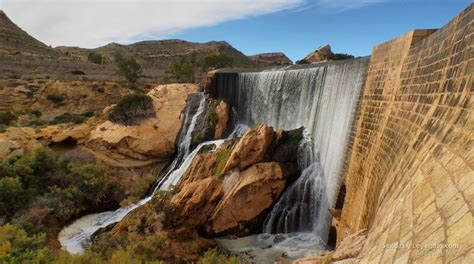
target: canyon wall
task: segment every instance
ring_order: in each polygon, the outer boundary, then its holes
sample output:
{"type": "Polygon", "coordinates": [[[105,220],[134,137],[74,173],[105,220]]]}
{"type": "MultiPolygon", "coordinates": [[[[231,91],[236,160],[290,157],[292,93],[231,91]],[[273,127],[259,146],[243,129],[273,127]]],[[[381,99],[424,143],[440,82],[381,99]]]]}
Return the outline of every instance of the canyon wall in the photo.
{"type": "Polygon", "coordinates": [[[440,30],[414,30],[403,36],[377,46],[373,49],[366,82],[360,102],[346,158],[344,178],[346,195],[341,218],[338,224],[338,241],[359,230],[368,229],[368,237],[359,256],[362,263],[401,263],[422,261],[427,263],[468,261],[473,259],[474,233],[472,228],[474,204],[474,52],[473,47],[474,9],[472,4],[440,30]],[[432,248],[430,244],[449,244],[455,243],[456,249],[432,248]],[[425,248],[410,248],[407,244],[418,245],[425,248]],[[397,246],[383,247],[394,243],[402,243],[397,246]]]}

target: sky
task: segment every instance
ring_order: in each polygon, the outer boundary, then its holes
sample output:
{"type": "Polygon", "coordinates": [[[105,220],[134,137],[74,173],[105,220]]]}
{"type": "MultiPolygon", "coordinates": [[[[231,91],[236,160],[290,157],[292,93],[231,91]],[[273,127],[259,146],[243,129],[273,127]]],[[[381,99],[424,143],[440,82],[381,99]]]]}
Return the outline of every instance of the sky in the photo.
{"type": "Polygon", "coordinates": [[[266,52],[283,52],[294,61],[299,60],[323,44],[330,44],[334,52],[347,53],[357,56],[369,55],[374,45],[390,40],[415,28],[440,28],[469,5],[471,0],[0,0],[0,8],[20,27],[41,41],[52,46],[66,45],[93,48],[112,42],[126,44],[142,40],[181,39],[197,42],[205,42],[215,40],[225,40],[239,50],[248,55],[266,52]]]}

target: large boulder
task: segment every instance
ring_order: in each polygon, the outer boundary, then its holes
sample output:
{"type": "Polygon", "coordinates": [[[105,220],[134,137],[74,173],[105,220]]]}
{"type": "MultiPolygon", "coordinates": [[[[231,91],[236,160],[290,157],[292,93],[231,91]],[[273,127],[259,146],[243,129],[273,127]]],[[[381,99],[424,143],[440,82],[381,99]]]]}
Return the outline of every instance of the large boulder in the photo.
{"type": "MultiPolygon", "coordinates": [[[[275,132],[271,127],[264,125],[257,125],[257,127],[246,132],[241,138],[227,141],[214,150],[204,150],[196,156],[188,169],[179,182],[177,192],[171,200],[174,214],[174,218],[170,223],[170,229],[185,227],[198,230],[207,236],[236,235],[240,236],[250,234],[262,225],[265,214],[277,200],[287,185],[297,173],[296,152],[289,153],[298,148],[289,148],[288,144],[298,145],[299,141],[288,140],[289,133],[283,131],[275,132]],[[274,152],[279,149],[285,149],[288,157],[275,157],[274,152]]],[[[294,134],[302,131],[295,129],[294,134]]]]}
{"type": "Polygon", "coordinates": [[[90,139],[87,146],[97,158],[111,166],[120,167],[142,167],[157,162],[166,162],[171,158],[175,150],[175,141],[181,127],[182,121],[182,113],[186,103],[186,99],[189,95],[198,91],[198,86],[193,84],[171,84],[169,85],[161,85],[151,90],[148,94],[152,99],[156,115],[155,116],[144,120],[137,125],[128,126],[107,121],[97,126],[91,133],[90,139]]]}
{"type": "Polygon", "coordinates": [[[228,160],[223,169],[223,173],[225,173],[236,167],[242,170],[256,163],[262,161],[269,147],[272,143],[276,134],[271,127],[261,124],[255,127],[255,129],[248,130],[242,137],[233,149],[228,160]]]}
{"type": "Polygon", "coordinates": [[[230,233],[234,231],[238,233],[242,232],[246,233],[247,224],[249,224],[254,220],[259,218],[278,198],[286,186],[288,175],[284,175],[281,165],[276,162],[269,162],[267,163],[258,163],[253,165],[239,174],[232,175],[223,180],[230,182],[228,188],[221,200],[212,213],[207,228],[209,233],[219,233],[223,232],[230,233]],[[234,179],[229,178],[234,177],[234,179]]]}

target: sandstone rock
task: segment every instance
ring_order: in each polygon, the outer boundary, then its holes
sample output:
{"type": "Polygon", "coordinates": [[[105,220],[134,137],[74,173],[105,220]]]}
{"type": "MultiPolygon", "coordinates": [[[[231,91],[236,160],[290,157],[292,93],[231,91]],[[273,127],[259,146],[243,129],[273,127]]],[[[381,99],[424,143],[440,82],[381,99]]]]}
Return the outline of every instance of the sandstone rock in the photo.
{"type": "Polygon", "coordinates": [[[0,133],[0,159],[7,158],[17,154],[22,154],[31,151],[36,148],[43,146],[39,141],[35,139],[35,132],[32,128],[16,127],[10,127],[4,133],[0,133]]]}
{"type": "Polygon", "coordinates": [[[328,60],[335,55],[332,53],[330,45],[323,45],[313,52],[305,57],[303,60],[307,61],[309,63],[316,63],[323,62],[328,60]]]}
{"type": "Polygon", "coordinates": [[[242,170],[257,162],[262,161],[269,147],[272,143],[274,138],[275,133],[271,127],[262,124],[255,126],[255,129],[248,130],[242,137],[233,149],[227,162],[223,170],[224,174],[232,169],[236,167],[242,170]]]}
{"type": "Polygon", "coordinates": [[[90,140],[87,145],[98,159],[102,160],[110,166],[123,167],[141,167],[158,161],[165,162],[174,154],[175,140],[180,129],[181,125],[181,114],[186,102],[188,95],[197,91],[199,86],[192,84],[172,84],[158,86],[147,94],[152,98],[156,116],[142,121],[139,125],[127,126],[106,121],[93,130],[91,134],[90,140]]]}
{"type": "Polygon", "coordinates": [[[230,112],[230,104],[224,101],[220,101],[215,110],[217,117],[217,123],[215,128],[214,139],[218,139],[221,138],[225,130],[227,129],[228,125],[229,118],[230,112]]]}
{"type": "Polygon", "coordinates": [[[233,232],[233,234],[245,234],[245,224],[250,222],[258,217],[276,201],[285,187],[286,183],[286,178],[279,163],[273,162],[267,163],[258,163],[241,172],[236,183],[224,196],[212,213],[208,229],[209,233],[233,232]]]}
{"type": "Polygon", "coordinates": [[[249,55],[250,60],[251,60],[257,63],[258,65],[267,67],[274,66],[292,65],[293,63],[284,53],[280,52],[274,52],[270,53],[263,53],[250,56],[249,55]]]}
{"type": "Polygon", "coordinates": [[[217,236],[229,234],[238,235],[245,235],[250,233],[262,224],[264,214],[274,203],[278,198],[291,178],[296,174],[296,159],[294,154],[292,159],[284,158],[284,162],[274,162],[270,153],[275,149],[292,144],[298,145],[299,141],[288,140],[287,132],[275,133],[271,127],[264,125],[259,125],[252,129],[241,138],[227,141],[215,150],[201,153],[197,155],[184,175],[178,185],[179,192],[172,198],[171,203],[175,213],[175,218],[172,222],[173,228],[187,227],[200,230],[210,236],[217,236]],[[228,164],[234,154],[233,165],[223,174],[218,164],[228,164]],[[229,153],[227,156],[222,153],[229,153]]]}

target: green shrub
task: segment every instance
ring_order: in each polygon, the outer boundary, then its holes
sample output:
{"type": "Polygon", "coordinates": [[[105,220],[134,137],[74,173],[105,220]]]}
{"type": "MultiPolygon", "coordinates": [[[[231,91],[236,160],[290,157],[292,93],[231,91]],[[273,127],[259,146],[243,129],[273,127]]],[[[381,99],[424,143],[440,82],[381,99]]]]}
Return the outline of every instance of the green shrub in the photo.
{"type": "Polygon", "coordinates": [[[0,209],[3,215],[7,216],[11,216],[17,211],[21,209],[25,205],[26,199],[25,192],[22,185],[21,180],[17,177],[4,177],[0,179],[0,209]]]}
{"type": "Polygon", "coordinates": [[[207,115],[207,119],[210,124],[213,125],[217,124],[218,120],[218,116],[216,110],[215,112],[215,108],[211,110],[210,110],[207,115]]]}
{"type": "Polygon", "coordinates": [[[229,149],[224,148],[218,152],[216,159],[216,167],[214,173],[215,176],[218,177],[222,176],[224,168],[230,156],[231,152],[229,149]]]}
{"type": "Polygon", "coordinates": [[[108,117],[109,120],[115,123],[126,125],[134,125],[139,123],[143,120],[155,116],[155,112],[152,100],[149,96],[141,94],[133,94],[125,97],[113,108],[108,117]]]}
{"type": "Polygon", "coordinates": [[[183,60],[175,62],[173,62],[170,64],[165,72],[165,76],[164,78],[165,82],[188,83],[193,83],[195,80],[195,63],[194,63],[190,61],[185,61],[183,58],[183,60]]]}
{"type": "Polygon", "coordinates": [[[29,236],[22,228],[9,224],[0,226],[0,263],[13,263],[11,264],[19,263],[51,263],[53,260],[53,256],[50,250],[45,245],[45,235],[41,234],[29,236]]]}
{"type": "Polygon", "coordinates": [[[105,64],[105,57],[98,53],[91,51],[88,55],[88,61],[97,64],[105,64]]]}
{"type": "Polygon", "coordinates": [[[203,70],[207,70],[210,68],[218,69],[220,68],[231,67],[233,64],[233,59],[224,54],[213,54],[205,57],[202,63],[202,68],[203,70]]]}
{"type": "Polygon", "coordinates": [[[310,62],[305,59],[301,59],[303,60],[299,60],[294,63],[297,64],[301,64],[299,65],[306,64],[310,64],[308,63],[310,62]]]}
{"type": "Polygon", "coordinates": [[[38,110],[33,110],[29,113],[32,113],[30,114],[38,118],[42,116],[42,112],[38,110]]]}
{"type": "Polygon", "coordinates": [[[331,60],[341,60],[350,59],[354,58],[354,56],[349,54],[339,53],[334,54],[331,58],[331,60]]]}
{"type": "Polygon", "coordinates": [[[240,264],[239,259],[233,256],[228,256],[224,254],[220,253],[219,253],[217,249],[212,249],[210,250],[209,250],[199,259],[198,264],[240,264]]]}
{"type": "Polygon", "coordinates": [[[49,94],[46,98],[50,101],[56,104],[60,103],[64,100],[64,96],[63,95],[49,94]]]}
{"type": "Polygon", "coordinates": [[[0,112],[0,124],[5,125],[10,125],[10,123],[17,120],[18,119],[16,115],[9,111],[7,112],[0,112]]]}
{"type": "Polygon", "coordinates": [[[142,72],[142,69],[140,64],[133,58],[132,57],[128,58],[124,56],[120,53],[116,53],[114,56],[117,67],[118,67],[117,74],[125,78],[128,82],[132,83],[136,83],[141,76],[142,72]]]}
{"type": "Polygon", "coordinates": [[[78,124],[83,123],[86,118],[86,117],[82,115],[78,115],[69,113],[65,113],[54,117],[54,119],[49,123],[52,124],[71,123],[78,124]]]}

